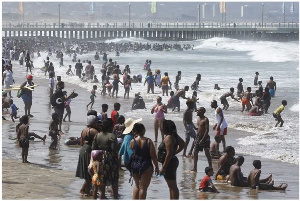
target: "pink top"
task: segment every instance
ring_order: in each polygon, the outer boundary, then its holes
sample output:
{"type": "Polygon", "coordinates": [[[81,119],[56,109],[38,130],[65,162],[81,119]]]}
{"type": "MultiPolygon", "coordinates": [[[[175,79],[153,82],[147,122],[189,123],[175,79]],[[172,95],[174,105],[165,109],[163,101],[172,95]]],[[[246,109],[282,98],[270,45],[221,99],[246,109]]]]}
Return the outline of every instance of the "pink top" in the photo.
{"type": "Polygon", "coordinates": [[[157,105],[154,110],[154,111],[156,114],[155,115],[155,119],[158,120],[163,120],[164,118],[164,111],[163,113],[164,106],[162,103],[161,105],[157,105]]]}

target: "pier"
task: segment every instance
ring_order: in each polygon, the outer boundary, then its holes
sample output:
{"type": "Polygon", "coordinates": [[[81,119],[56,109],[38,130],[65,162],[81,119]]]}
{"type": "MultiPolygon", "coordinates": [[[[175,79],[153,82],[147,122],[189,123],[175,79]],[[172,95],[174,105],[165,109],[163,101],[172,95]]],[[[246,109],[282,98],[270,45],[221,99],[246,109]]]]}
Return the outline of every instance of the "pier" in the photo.
{"type": "Polygon", "coordinates": [[[266,40],[283,41],[299,40],[299,23],[266,23],[262,25],[259,23],[242,23],[238,24],[234,23],[230,23],[226,24],[222,23],[188,23],[152,23],[142,24],[144,23],[126,25],[126,23],[120,24],[115,23],[113,24],[102,23],[92,24],[77,23],[59,24],[27,23],[13,24],[10,23],[2,25],[2,37],[18,39],[24,38],[49,39],[68,40],[103,41],[109,39],[134,37],[138,38],[142,38],[150,40],[175,41],[188,41],[200,39],[207,39],[215,37],[224,37],[238,39],[266,40]]]}

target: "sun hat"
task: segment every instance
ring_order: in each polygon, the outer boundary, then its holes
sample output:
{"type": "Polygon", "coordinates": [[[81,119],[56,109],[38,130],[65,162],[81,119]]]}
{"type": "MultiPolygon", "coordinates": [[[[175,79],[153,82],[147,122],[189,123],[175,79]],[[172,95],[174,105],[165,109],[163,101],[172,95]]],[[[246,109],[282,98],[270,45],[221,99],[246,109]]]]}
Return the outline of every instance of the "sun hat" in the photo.
{"type": "Polygon", "coordinates": [[[133,128],[134,124],[138,123],[138,122],[142,121],[142,118],[135,120],[131,119],[133,118],[128,118],[125,122],[125,124],[124,122],[126,128],[123,132],[123,134],[127,134],[131,132],[133,128]]]}
{"type": "Polygon", "coordinates": [[[86,126],[91,126],[93,123],[98,121],[98,117],[93,115],[88,115],[90,116],[87,116],[86,122],[86,126]]]}

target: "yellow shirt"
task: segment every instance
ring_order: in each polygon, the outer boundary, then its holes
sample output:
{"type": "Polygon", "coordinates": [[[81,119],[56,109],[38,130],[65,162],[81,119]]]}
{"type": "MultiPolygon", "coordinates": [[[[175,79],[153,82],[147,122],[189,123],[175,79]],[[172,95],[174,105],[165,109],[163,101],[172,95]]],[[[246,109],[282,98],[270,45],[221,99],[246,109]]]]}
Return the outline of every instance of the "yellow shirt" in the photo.
{"type": "Polygon", "coordinates": [[[285,107],[282,105],[278,107],[274,112],[276,115],[280,114],[284,109],[285,107]]]}

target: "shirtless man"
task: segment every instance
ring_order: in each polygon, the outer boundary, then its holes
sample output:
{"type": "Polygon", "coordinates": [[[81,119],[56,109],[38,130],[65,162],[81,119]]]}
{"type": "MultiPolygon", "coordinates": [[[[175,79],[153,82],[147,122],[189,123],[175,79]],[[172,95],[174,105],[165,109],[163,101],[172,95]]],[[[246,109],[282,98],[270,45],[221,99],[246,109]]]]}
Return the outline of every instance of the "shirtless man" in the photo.
{"type": "Polygon", "coordinates": [[[178,71],[178,74],[176,76],[174,86],[176,90],[179,90],[179,82],[181,79],[181,71],[178,71]]]}
{"type": "MultiPolygon", "coordinates": [[[[196,134],[195,130],[197,130],[197,129],[193,123],[192,119],[193,117],[194,106],[194,102],[192,99],[188,99],[186,102],[187,107],[188,107],[186,111],[184,112],[183,117],[183,123],[186,131],[185,134],[186,139],[185,146],[183,153],[183,157],[187,156],[186,155],[186,152],[191,136],[194,140],[196,136],[196,134]]],[[[191,156],[194,146],[194,142],[193,140],[192,146],[189,152],[188,156],[191,156]]]]}
{"type": "Polygon", "coordinates": [[[274,182],[272,178],[272,174],[268,177],[265,179],[260,179],[261,171],[261,161],[259,160],[254,160],[253,163],[254,169],[252,170],[251,171],[248,177],[248,181],[250,182],[250,186],[252,189],[256,189],[257,188],[263,190],[284,190],[286,189],[288,185],[284,183],[283,183],[277,187],[274,186],[274,182]]]}
{"type": "Polygon", "coordinates": [[[230,181],[232,186],[244,187],[248,187],[249,185],[249,181],[248,183],[247,177],[243,177],[243,173],[241,171],[241,166],[243,165],[244,161],[244,157],[242,156],[238,156],[236,159],[236,163],[231,166],[229,172],[229,176],[228,180],[230,181]]]}
{"type": "Polygon", "coordinates": [[[229,92],[228,92],[224,94],[220,97],[221,104],[223,104],[223,110],[227,110],[229,106],[227,99],[227,97],[230,97],[235,100],[238,101],[238,99],[234,98],[234,89],[235,88],[231,87],[229,92]]]}
{"type": "Polygon", "coordinates": [[[225,154],[222,155],[219,159],[219,167],[216,173],[215,178],[216,180],[220,174],[220,178],[221,177],[223,178],[220,180],[226,180],[226,177],[228,177],[230,172],[230,168],[234,163],[235,149],[231,146],[227,146],[225,150],[225,154]]]}
{"type": "Polygon", "coordinates": [[[276,87],[276,83],[277,82],[273,81],[273,77],[271,76],[269,81],[267,82],[266,87],[270,88],[269,89],[269,90],[271,97],[274,97],[275,95],[276,87]]]}
{"type": "Polygon", "coordinates": [[[173,100],[173,110],[171,111],[174,111],[177,106],[178,109],[178,113],[180,110],[180,103],[179,98],[181,97],[185,99],[189,99],[186,97],[185,96],[185,92],[189,90],[189,86],[185,86],[184,89],[178,90],[174,96],[172,102],[173,100]]]}
{"type": "Polygon", "coordinates": [[[241,112],[243,112],[245,110],[245,106],[247,107],[246,111],[248,111],[252,108],[251,107],[253,104],[251,91],[251,87],[247,87],[247,91],[243,93],[242,102],[242,108],[241,112]],[[250,104],[251,101],[252,105],[250,104]]]}
{"type": "Polygon", "coordinates": [[[168,96],[168,88],[169,90],[168,82],[170,86],[172,85],[168,76],[168,74],[166,71],[164,74],[164,77],[162,77],[161,82],[163,96],[162,94],[163,97],[166,92],[166,96],[168,96]]]}
{"type": "Polygon", "coordinates": [[[197,126],[198,126],[196,138],[194,144],[195,142],[194,157],[194,166],[192,170],[196,172],[197,171],[198,153],[199,151],[203,151],[204,148],[205,154],[206,156],[208,161],[209,167],[212,167],[212,162],[209,150],[210,148],[210,137],[208,133],[209,131],[209,122],[208,118],[204,116],[206,110],[204,107],[200,107],[197,111],[197,116],[199,116],[197,120],[197,126]]]}

